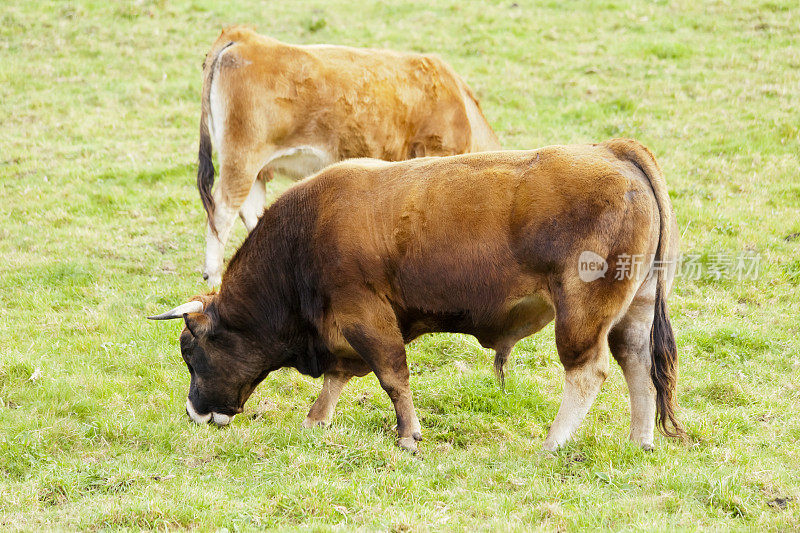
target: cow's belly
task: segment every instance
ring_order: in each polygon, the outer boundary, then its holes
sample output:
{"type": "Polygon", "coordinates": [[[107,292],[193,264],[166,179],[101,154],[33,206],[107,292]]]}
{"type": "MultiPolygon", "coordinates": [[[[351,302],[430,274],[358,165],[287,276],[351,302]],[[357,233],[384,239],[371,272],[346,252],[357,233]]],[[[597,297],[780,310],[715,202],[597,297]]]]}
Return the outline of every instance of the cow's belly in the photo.
{"type": "Polygon", "coordinates": [[[326,166],[336,161],[327,151],[320,148],[308,145],[303,145],[294,147],[281,149],[275,152],[266,163],[264,166],[268,166],[276,171],[287,175],[293,178],[303,178],[311,175],[326,166]]]}

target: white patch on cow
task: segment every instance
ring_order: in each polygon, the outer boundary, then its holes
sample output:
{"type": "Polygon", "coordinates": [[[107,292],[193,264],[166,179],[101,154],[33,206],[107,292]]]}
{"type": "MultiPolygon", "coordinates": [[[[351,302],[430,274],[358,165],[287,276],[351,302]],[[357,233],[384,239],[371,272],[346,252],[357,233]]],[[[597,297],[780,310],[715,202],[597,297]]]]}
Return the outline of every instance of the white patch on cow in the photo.
{"type": "Polygon", "coordinates": [[[226,205],[222,199],[215,195],[216,204],[214,214],[217,231],[216,235],[207,225],[206,244],[206,251],[204,267],[204,276],[207,280],[210,287],[219,287],[221,280],[223,267],[224,245],[227,241],[237,213],[226,205]]]}
{"type": "Polygon", "coordinates": [[[269,165],[276,171],[286,174],[291,177],[298,178],[303,178],[314,173],[333,162],[334,158],[326,151],[317,147],[306,145],[303,145],[294,147],[282,149],[274,152],[264,166],[269,165]]]}
{"type": "Polygon", "coordinates": [[[311,44],[303,45],[302,48],[307,49],[329,49],[334,48],[339,49],[344,48],[346,48],[338,45],[326,44],[321,43],[319,44],[311,44]]]}
{"type": "Polygon", "coordinates": [[[214,424],[220,426],[224,426],[230,423],[233,417],[228,415],[223,414],[214,412],[212,416],[214,424]]]}
{"type": "Polygon", "coordinates": [[[355,165],[356,166],[368,169],[382,168],[391,165],[392,163],[387,161],[373,158],[358,158],[356,159],[347,160],[346,163],[355,165]]]}
{"type": "Polygon", "coordinates": [[[212,417],[212,414],[210,413],[203,415],[198,414],[194,408],[190,400],[187,397],[186,406],[186,410],[188,414],[192,421],[198,424],[207,424],[212,417]]]}
{"type": "Polygon", "coordinates": [[[247,198],[246,198],[239,211],[240,216],[247,229],[248,233],[252,231],[255,227],[266,206],[266,199],[265,186],[263,181],[257,179],[253,184],[247,198]]]}
{"type": "MultiPolygon", "coordinates": [[[[222,139],[224,132],[224,120],[226,108],[226,103],[222,95],[219,85],[220,65],[222,56],[228,51],[225,49],[220,52],[217,58],[209,94],[210,112],[211,115],[209,123],[214,146],[219,151],[222,147],[222,139]]],[[[221,161],[221,155],[218,156],[221,161]]]]}
{"type": "Polygon", "coordinates": [[[608,366],[607,347],[605,353],[597,360],[585,364],[581,367],[566,372],[562,400],[560,407],[543,445],[544,450],[555,451],[566,443],[572,436],[587,414],[599,391],[607,373],[608,366]]]}
{"type": "Polygon", "coordinates": [[[480,151],[501,150],[495,136],[475,102],[463,88],[461,92],[465,107],[466,114],[470,125],[471,134],[470,151],[480,151]]]}

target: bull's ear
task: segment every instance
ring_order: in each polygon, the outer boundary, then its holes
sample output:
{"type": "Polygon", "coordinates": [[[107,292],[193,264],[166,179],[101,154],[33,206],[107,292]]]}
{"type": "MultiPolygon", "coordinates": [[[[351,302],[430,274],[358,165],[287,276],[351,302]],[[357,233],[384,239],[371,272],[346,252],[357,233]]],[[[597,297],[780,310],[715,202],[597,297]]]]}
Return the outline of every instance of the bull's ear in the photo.
{"type": "Polygon", "coordinates": [[[191,313],[183,315],[184,320],[187,328],[194,337],[198,339],[205,337],[212,331],[213,326],[211,318],[206,313],[191,313]]]}

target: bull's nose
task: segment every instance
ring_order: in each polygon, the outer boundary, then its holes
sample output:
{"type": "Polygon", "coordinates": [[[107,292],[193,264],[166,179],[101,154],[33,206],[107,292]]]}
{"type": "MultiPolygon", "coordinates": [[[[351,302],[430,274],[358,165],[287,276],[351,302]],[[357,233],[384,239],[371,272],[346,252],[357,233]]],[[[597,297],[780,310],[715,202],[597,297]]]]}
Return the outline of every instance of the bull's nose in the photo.
{"type": "Polygon", "coordinates": [[[203,415],[198,414],[194,408],[190,400],[187,397],[186,406],[186,412],[190,419],[194,422],[198,424],[204,424],[209,422],[212,418],[212,414],[210,413],[203,415]]]}

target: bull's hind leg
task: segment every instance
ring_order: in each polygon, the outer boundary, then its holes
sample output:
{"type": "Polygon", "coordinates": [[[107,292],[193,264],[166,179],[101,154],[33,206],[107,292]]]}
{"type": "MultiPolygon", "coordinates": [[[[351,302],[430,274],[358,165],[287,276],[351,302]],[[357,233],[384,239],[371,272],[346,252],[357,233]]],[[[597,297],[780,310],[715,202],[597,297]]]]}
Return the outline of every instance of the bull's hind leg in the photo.
{"type": "Polygon", "coordinates": [[[219,285],[221,280],[225,245],[229,239],[232,227],[238,212],[253,188],[255,180],[262,165],[243,157],[235,160],[221,155],[220,177],[219,184],[213,192],[214,201],[213,224],[216,230],[212,229],[211,219],[207,229],[205,264],[203,276],[212,287],[219,285]]]}
{"type": "Polygon", "coordinates": [[[543,445],[545,450],[554,451],[565,444],[572,436],[585,417],[599,392],[602,384],[606,378],[609,367],[607,337],[607,328],[602,326],[591,328],[593,334],[575,330],[573,325],[560,323],[557,317],[556,328],[556,342],[560,358],[565,367],[565,380],[562,400],[559,410],[543,445]]]}
{"type": "Polygon", "coordinates": [[[652,450],[654,434],[656,410],[656,390],[651,377],[650,333],[653,321],[655,284],[643,287],[620,322],[614,326],[609,335],[609,343],[611,352],[621,367],[629,390],[631,409],[631,418],[630,439],[646,450],[652,450]]]}

